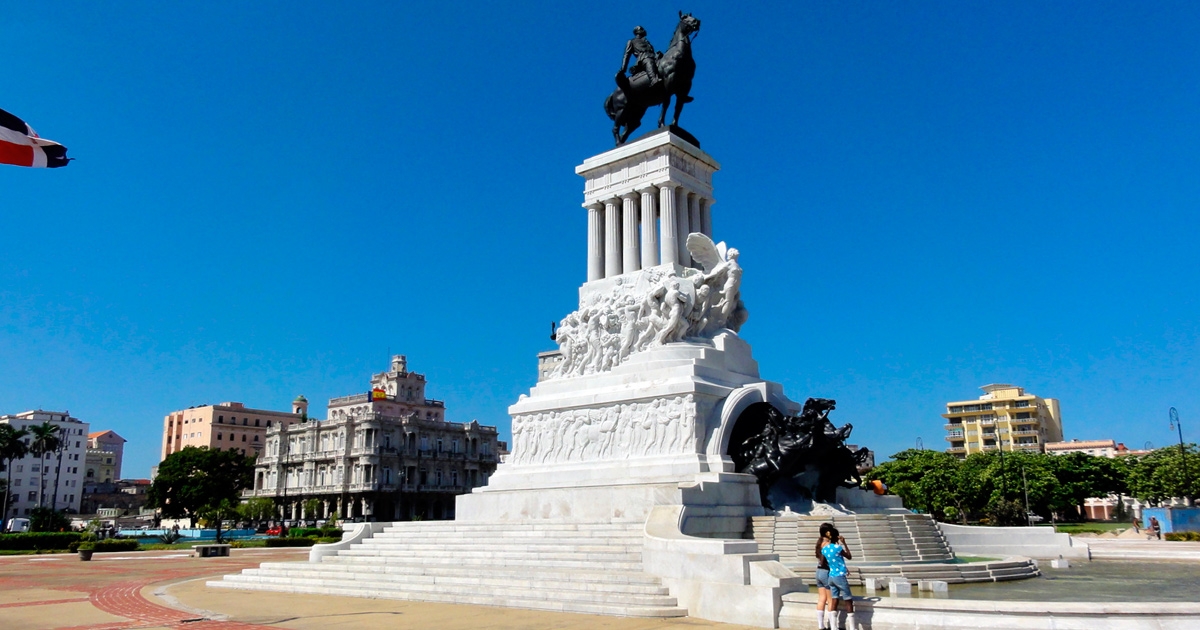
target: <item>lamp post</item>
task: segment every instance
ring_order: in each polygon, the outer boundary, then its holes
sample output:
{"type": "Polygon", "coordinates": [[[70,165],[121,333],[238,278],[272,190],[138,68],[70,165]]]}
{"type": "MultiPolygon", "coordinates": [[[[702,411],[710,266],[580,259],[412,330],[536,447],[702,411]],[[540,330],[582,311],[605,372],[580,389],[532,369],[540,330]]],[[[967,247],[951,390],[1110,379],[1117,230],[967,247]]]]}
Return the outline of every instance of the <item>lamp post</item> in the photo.
{"type": "Polygon", "coordinates": [[[921,437],[917,437],[916,440],[915,445],[917,450],[924,450],[923,441],[921,437]]]}
{"type": "Polygon", "coordinates": [[[1189,474],[1187,463],[1186,452],[1182,436],[1182,428],[1176,408],[1172,407],[1169,410],[1170,428],[1178,430],[1180,452],[1181,456],[1183,471],[1183,478],[1181,486],[1185,507],[1189,502],[1188,490],[1189,474]]]}

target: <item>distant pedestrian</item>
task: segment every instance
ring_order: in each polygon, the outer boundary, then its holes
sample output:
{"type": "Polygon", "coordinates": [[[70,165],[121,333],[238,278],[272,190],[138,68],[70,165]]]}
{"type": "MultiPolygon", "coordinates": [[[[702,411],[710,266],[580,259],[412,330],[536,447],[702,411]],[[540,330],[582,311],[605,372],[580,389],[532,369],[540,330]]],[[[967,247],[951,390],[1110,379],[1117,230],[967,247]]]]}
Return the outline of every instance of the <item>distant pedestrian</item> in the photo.
{"type": "Polygon", "coordinates": [[[1140,520],[1138,516],[1134,515],[1132,519],[1132,525],[1136,534],[1140,534],[1140,520]]]}
{"type": "Polygon", "coordinates": [[[1150,517],[1149,528],[1150,534],[1154,536],[1156,539],[1161,540],[1161,525],[1156,517],[1150,517]]]}

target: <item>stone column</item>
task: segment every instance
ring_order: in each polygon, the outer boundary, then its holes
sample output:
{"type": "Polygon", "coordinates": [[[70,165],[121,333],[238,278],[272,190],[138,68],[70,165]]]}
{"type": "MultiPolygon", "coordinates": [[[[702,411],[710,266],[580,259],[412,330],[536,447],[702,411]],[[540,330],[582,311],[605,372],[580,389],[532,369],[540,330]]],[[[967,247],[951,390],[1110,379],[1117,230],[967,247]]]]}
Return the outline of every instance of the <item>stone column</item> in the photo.
{"type": "Polygon", "coordinates": [[[678,260],[680,264],[686,267],[692,265],[690,253],[686,247],[686,240],[691,231],[689,206],[688,205],[689,192],[681,186],[676,191],[676,198],[678,230],[678,260]]]}
{"type": "Polygon", "coordinates": [[[602,213],[605,204],[597,202],[588,205],[588,244],[587,248],[588,262],[588,281],[598,280],[604,277],[604,221],[602,213]]]}
{"type": "Polygon", "coordinates": [[[659,186],[660,202],[660,225],[661,229],[660,242],[661,264],[679,263],[679,237],[676,198],[677,185],[668,182],[659,186]]]}
{"type": "Polygon", "coordinates": [[[638,191],[641,195],[641,268],[648,268],[659,264],[659,258],[658,219],[656,209],[656,190],[652,185],[638,191]]]}
{"type": "Polygon", "coordinates": [[[622,196],[623,235],[622,233],[623,256],[622,273],[630,273],[640,270],[640,261],[638,235],[638,195],[632,191],[622,196]]]}
{"type": "MultiPolygon", "coordinates": [[[[688,209],[690,232],[703,232],[700,213],[700,196],[691,192],[688,196],[688,209]]],[[[699,268],[699,263],[693,261],[691,266],[699,268]]]]}
{"type": "Polygon", "coordinates": [[[621,243],[620,208],[618,204],[618,199],[614,198],[605,201],[605,277],[612,277],[621,274],[622,258],[621,243]]]}
{"type": "Polygon", "coordinates": [[[713,200],[705,198],[700,198],[700,212],[701,228],[702,232],[710,238],[713,238],[712,225],[712,217],[711,208],[713,200]]]}

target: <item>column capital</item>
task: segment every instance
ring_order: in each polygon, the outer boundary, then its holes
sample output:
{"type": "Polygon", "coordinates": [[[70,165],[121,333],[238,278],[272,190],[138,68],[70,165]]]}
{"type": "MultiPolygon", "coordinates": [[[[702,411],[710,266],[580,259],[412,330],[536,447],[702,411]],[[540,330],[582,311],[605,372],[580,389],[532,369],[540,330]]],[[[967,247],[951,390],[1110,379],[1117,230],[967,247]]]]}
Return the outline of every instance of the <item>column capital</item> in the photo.
{"type": "Polygon", "coordinates": [[[635,189],[638,194],[657,194],[659,187],[653,184],[648,184],[635,189]]]}
{"type": "Polygon", "coordinates": [[[593,202],[585,204],[585,207],[590,211],[601,211],[604,209],[605,205],[602,201],[594,201],[593,202]]]}
{"type": "Polygon", "coordinates": [[[623,193],[619,196],[622,200],[626,200],[631,199],[636,200],[640,198],[640,193],[633,191],[630,191],[623,193]]]}

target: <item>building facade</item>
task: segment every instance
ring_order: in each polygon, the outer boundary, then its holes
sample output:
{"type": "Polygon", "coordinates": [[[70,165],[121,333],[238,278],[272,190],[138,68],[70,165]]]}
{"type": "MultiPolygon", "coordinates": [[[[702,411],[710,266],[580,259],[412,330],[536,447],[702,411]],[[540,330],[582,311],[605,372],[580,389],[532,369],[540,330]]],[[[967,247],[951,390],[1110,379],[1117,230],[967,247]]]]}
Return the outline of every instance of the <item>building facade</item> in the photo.
{"type": "Polygon", "coordinates": [[[256,456],[262,452],[267,429],[281,425],[290,425],[303,421],[307,413],[307,400],[301,395],[294,401],[291,412],[277,411],[248,408],[241,402],[226,402],[216,405],[197,406],[169,413],[164,419],[163,437],[161,458],[190,446],[236,451],[243,455],[256,456]]]}
{"type": "Polygon", "coordinates": [[[112,465],[112,480],[116,481],[122,477],[123,446],[127,441],[112,430],[103,431],[90,433],[88,437],[88,445],[89,453],[93,450],[103,452],[108,452],[112,454],[112,462],[104,462],[112,465]]]}
{"type": "Polygon", "coordinates": [[[1058,399],[1040,397],[1026,393],[1023,388],[1008,384],[992,384],[981,387],[985,394],[974,400],[947,402],[947,412],[942,415],[946,422],[948,452],[962,459],[973,453],[1002,449],[1008,451],[1019,450],[1043,452],[1047,442],[1062,442],[1063,433],[1058,399]]]}
{"type": "Polygon", "coordinates": [[[1103,440],[1082,440],[1074,439],[1069,441],[1051,442],[1045,444],[1045,453],[1058,455],[1079,452],[1098,457],[1114,458],[1128,451],[1123,444],[1118,444],[1113,439],[1103,440]]]}
{"type": "MultiPolygon", "coordinates": [[[[34,425],[49,423],[58,427],[62,446],[60,452],[52,452],[41,459],[31,454],[11,462],[12,469],[4,475],[11,480],[8,517],[28,516],[34,508],[41,506],[78,513],[82,497],[89,425],[73,417],[67,412],[34,410],[16,414],[0,416],[0,424],[8,424],[17,430],[28,429],[34,425]]],[[[33,440],[33,435],[26,435],[23,440],[28,446],[33,440]]]]}
{"type": "Polygon", "coordinates": [[[498,441],[496,428],[479,424],[446,422],[444,402],[425,398],[426,376],[408,371],[405,356],[393,356],[391,370],[372,376],[371,391],[330,400],[327,421],[312,420],[296,424],[277,424],[266,431],[265,450],[256,465],[253,489],[246,492],[245,497],[269,497],[277,503],[284,520],[325,519],[336,513],[341,518],[357,520],[452,519],[455,497],[485,483],[494,470],[504,443],[498,441]],[[315,514],[307,513],[304,503],[315,498],[319,506],[315,514]]]}

